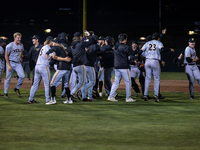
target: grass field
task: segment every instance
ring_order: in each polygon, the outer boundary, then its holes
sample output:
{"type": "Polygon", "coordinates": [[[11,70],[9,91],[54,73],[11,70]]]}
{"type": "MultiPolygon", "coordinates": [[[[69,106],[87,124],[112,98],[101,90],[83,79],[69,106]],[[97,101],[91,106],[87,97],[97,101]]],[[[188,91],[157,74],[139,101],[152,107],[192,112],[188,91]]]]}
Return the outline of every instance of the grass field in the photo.
{"type": "MultiPolygon", "coordinates": [[[[163,95],[167,96],[166,99],[160,101],[160,103],[155,103],[152,98],[148,102],[144,102],[140,96],[135,103],[124,103],[125,92],[119,92],[118,102],[108,102],[105,97],[92,102],[83,102],[79,101],[71,105],[66,105],[62,104],[63,99],[57,96],[57,105],[51,106],[45,106],[44,90],[38,90],[35,99],[40,103],[34,104],[27,104],[29,89],[25,90],[21,91],[22,97],[18,98],[12,89],[9,93],[10,98],[6,99],[0,96],[0,149],[5,150],[30,150],[30,149],[45,150],[81,149],[88,150],[134,150],[132,149],[141,150],[196,150],[200,149],[200,112],[200,93],[195,93],[196,100],[189,100],[189,93],[173,92],[163,92],[163,95]]],[[[60,91],[58,90],[56,95],[60,95],[60,91]]],[[[152,91],[148,95],[153,96],[152,91]]]]}
{"type": "MultiPolygon", "coordinates": [[[[187,80],[187,77],[185,73],[183,72],[161,72],[161,74],[160,79],[163,80],[187,80]]],[[[53,75],[55,72],[53,69],[51,72],[51,77],[53,77],[53,75]]],[[[13,77],[17,75],[15,71],[12,76],[13,77]]],[[[31,70],[31,75],[30,73],[31,79],[33,77],[32,72],[31,70]]],[[[5,79],[6,75],[5,72],[4,72],[3,76],[5,79]]],[[[25,71],[25,75],[27,79],[27,75],[25,71]]],[[[114,80],[114,73],[112,77],[114,80]]]]}

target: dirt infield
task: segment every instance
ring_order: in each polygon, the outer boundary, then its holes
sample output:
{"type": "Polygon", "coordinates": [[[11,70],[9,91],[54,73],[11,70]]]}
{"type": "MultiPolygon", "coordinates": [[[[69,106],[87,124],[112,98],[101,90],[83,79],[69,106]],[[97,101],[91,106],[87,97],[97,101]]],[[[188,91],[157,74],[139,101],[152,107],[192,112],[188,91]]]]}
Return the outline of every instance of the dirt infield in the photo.
{"type": "MultiPolygon", "coordinates": [[[[161,92],[189,92],[189,90],[188,85],[189,87],[189,82],[186,80],[161,80],[160,83],[160,88],[161,92]]],[[[29,89],[31,88],[32,80],[25,79],[22,85],[21,89],[29,89]]],[[[17,80],[14,78],[12,78],[10,84],[9,89],[11,89],[15,87],[17,83],[17,80]]],[[[196,81],[195,82],[194,92],[200,92],[200,87],[196,81]]],[[[125,90],[125,85],[123,80],[122,80],[118,89],[119,90],[125,90]]],[[[150,84],[149,91],[153,91],[154,80],[152,80],[150,84]]],[[[6,79],[3,79],[1,84],[0,89],[3,89],[4,87],[4,80],[6,79]]],[[[39,89],[44,89],[43,81],[42,81],[39,87],[39,89]]],[[[139,80],[137,78],[136,83],[140,84],[139,83],[139,80]]],[[[58,89],[61,89],[61,86],[59,86],[58,89]]],[[[114,80],[115,79],[112,79],[112,83],[114,80]]]]}

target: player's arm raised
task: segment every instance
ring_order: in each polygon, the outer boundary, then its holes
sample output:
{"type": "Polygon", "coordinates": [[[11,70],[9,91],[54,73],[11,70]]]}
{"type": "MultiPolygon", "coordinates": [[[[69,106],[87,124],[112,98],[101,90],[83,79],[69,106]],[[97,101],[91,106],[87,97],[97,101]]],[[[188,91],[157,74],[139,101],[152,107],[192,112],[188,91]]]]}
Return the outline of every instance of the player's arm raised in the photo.
{"type": "Polygon", "coordinates": [[[66,57],[64,58],[54,55],[53,54],[52,58],[55,59],[59,61],[63,61],[70,62],[71,60],[71,58],[70,57],[66,57]]]}

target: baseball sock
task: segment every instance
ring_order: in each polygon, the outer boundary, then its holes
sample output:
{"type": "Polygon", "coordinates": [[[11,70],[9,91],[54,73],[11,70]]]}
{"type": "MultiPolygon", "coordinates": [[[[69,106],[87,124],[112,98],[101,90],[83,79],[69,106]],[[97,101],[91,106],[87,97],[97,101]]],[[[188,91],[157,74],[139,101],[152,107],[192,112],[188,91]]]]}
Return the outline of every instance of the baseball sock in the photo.
{"type": "Polygon", "coordinates": [[[65,88],[66,93],[68,98],[69,99],[71,95],[70,94],[70,90],[68,86],[67,88],[65,88]]]}
{"type": "Polygon", "coordinates": [[[102,92],[103,82],[104,81],[99,81],[99,92],[102,92]]]}
{"type": "Polygon", "coordinates": [[[55,98],[56,88],[55,86],[51,86],[51,92],[52,98],[55,98]]]}

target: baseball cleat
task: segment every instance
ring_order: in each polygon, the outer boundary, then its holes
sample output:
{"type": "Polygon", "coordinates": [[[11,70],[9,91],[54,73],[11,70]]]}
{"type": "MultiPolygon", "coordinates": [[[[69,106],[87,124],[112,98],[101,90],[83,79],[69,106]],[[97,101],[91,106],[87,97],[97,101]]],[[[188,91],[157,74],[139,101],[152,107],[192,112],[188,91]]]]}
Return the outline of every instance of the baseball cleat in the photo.
{"type": "Polygon", "coordinates": [[[143,96],[144,101],[148,101],[148,96],[143,96]]]}
{"type": "Polygon", "coordinates": [[[37,101],[33,100],[27,102],[30,104],[37,103],[37,101]]]}
{"type": "Polygon", "coordinates": [[[87,102],[91,101],[91,100],[87,98],[83,98],[82,100],[83,102],[87,102]]]}
{"type": "Polygon", "coordinates": [[[73,100],[72,102],[71,98],[70,98],[65,101],[62,102],[65,104],[73,104],[73,100]]]}
{"type": "Polygon", "coordinates": [[[163,94],[159,94],[158,97],[160,99],[164,99],[166,97],[161,95],[163,94]]]}
{"type": "Polygon", "coordinates": [[[51,100],[47,102],[46,101],[45,105],[54,105],[55,103],[55,102],[51,100]]]}
{"type": "Polygon", "coordinates": [[[195,99],[194,96],[190,96],[190,99],[195,99]]]}
{"type": "Polygon", "coordinates": [[[91,98],[88,97],[88,99],[92,101],[96,100],[97,99],[91,98]]]}
{"type": "Polygon", "coordinates": [[[21,96],[19,89],[15,88],[14,90],[16,93],[18,97],[22,97],[21,96]]]}
{"type": "Polygon", "coordinates": [[[4,94],[4,98],[9,98],[8,95],[9,94],[4,94]]]}
{"type": "Polygon", "coordinates": [[[160,103],[159,102],[158,96],[154,95],[155,102],[156,102],[160,103]]]}
{"type": "Polygon", "coordinates": [[[139,95],[139,93],[135,93],[135,97],[138,97],[139,95]]]}
{"type": "Polygon", "coordinates": [[[99,92],[99,96],[102,97],[102,92],[99,92]]]}
{"type": "Polygon", "coordinates": [[[108,99],[106,100],[114,102],[118,102],[118,100],[117,100],[113,97],[108,97],[108,99]]]}
{"type": "Polygon", "coordinates": [[[126,102],[136,102],[136,100],[131,98],[132,97],[128,98],[128,100],[126,97],[126,102]]]}

